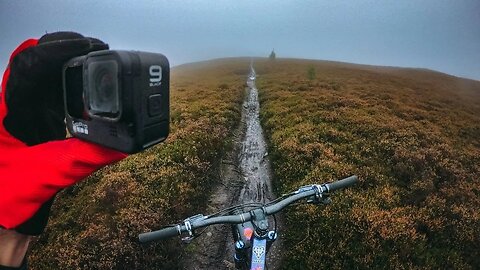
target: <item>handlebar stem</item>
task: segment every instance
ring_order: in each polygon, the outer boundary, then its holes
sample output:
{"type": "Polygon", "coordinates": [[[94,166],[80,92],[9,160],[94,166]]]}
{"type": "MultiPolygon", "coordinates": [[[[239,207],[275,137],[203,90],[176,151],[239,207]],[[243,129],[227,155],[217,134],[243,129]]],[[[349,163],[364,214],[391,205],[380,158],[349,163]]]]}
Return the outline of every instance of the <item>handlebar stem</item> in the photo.
{"type": "Polygon", "coordinates": [[[255,229],[255,233],[259,236],[263,236],[268,230],[268,220],[267,222],[265,207],[261,207],[263,208],[259,208],[251,210],[250,213],[252,217],[252,224],[254,225],[255,229]]]}

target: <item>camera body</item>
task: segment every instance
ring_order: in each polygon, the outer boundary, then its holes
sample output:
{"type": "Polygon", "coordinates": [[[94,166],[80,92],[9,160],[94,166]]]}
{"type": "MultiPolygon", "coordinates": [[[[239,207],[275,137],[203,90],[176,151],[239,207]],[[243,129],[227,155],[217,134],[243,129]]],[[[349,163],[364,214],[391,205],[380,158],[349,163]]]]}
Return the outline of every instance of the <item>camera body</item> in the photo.
{"type": "Polygon", "coordinates": [[[166,57],[161,54],[155,53],[132,51],[104,50],[91,52],[86,55],[73,58],[66,63],[63,68],[63,82],[66,122],[67,127],[72,136],[118,150],[127,153],[136,153],[165,140],[169,132],[169,63],[166,57]]]}

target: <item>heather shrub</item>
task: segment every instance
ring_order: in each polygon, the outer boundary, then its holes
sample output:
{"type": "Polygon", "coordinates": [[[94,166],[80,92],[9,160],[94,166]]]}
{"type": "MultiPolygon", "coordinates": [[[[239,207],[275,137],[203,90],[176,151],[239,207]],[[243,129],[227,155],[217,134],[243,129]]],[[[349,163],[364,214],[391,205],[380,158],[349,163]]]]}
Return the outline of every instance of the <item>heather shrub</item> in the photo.
{"type": "Polygon", "coordinates": [[[58,197],[53,207],[49,225],[45,233],[34,243],[30,256],[31,269],[174,269],[180,266],[180,255],[185,247],[178,244],[179,240],[175,239],[140,246],[137,238],[139,233],[157,229],[199,212],[204,212],[206,203],[212,189],[219,182],[218,164],[222,154],[228,149],[230,132],[239,122],[244,92],[244,78],[248,71],[248,61],[209,62],[177,67],[172,70],[171,87],[171,133],[166,142],[139,154],[133,155],[119,163],[99,171],[81,183],[62,192],[58,197]],[[245,72],[241,75],[232,74],[231,70],[245,67],[245,72]]]}
{"type": "Polygon", "coordinates": [[[287,227],[283,232],[286,239],[285,269],[320,269],[324,268],[345,269],[439,269],[473,269],[480,265],[480,181],[480,83],[425,70],[382,68],[317,61],[293,60],[277,60],[276,64],[257,63],[256,69],[259,76],[257,85],[260,92],[261,118],[269,144],[269,150],[278,193],[288,192],[306,184],[326,182],[357,174],[362,181],[354,188],[334,195],[332,205],[322,207],[301,205],[289,210],[286,217],[287,227]],[[321,75],[310,83],[303,81],[304,71],[312,67],[321,75]]]}

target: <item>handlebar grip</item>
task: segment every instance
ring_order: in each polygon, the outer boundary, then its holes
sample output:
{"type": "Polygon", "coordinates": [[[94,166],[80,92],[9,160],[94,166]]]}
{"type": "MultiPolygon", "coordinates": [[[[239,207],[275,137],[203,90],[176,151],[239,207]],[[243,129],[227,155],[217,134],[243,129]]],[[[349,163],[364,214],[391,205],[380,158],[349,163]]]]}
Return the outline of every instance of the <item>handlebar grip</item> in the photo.
{"type": "Polygon", "coordinates": [[[344,179],[330,183],[326,184],[329,193],[336,190],[345,188],[350,186],[358,182],[358,177],[355,175],[344,179]]]}
{"type": "Polygon", "coordinates": [[[139,235],[139,241],[142,243],[150,242],[151,241],[169,238],[181,234],[176,226],[174,227],[168,227],[155,231],[151,232],[143,233],[139,235]]]}

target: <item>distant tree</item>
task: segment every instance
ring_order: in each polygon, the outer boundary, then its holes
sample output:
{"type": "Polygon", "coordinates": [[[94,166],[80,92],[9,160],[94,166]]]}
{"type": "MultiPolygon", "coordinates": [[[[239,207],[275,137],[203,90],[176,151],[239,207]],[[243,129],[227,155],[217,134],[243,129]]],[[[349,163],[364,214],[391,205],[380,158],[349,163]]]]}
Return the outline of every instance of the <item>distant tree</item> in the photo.
{"type": "Polygon", "coordinates": [[[309,80],[314,80],[316,77],[316,71],[314,67],[312,66],[308,68],[307,75],[309,80]]]}
{"type": "Polygon", "coordinates": [[[276,59],[276,55],[274,51],[274,49],[272,49],[272,51],[269,56],[270,61],[271,60],[275,60],[276,59]]]}

